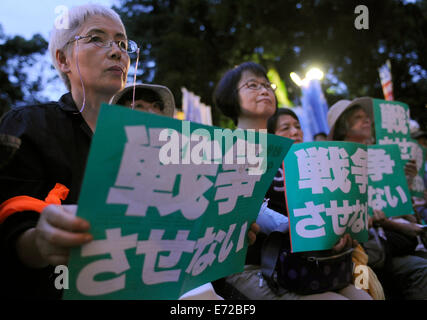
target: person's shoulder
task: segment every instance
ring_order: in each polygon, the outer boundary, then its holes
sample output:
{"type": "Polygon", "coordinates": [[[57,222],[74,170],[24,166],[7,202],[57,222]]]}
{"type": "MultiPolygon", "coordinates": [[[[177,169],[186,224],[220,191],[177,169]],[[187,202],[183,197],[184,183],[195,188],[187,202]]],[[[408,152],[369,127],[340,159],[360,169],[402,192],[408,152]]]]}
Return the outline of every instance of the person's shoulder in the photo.
{"type": "Polygon", "coordinates": [[[9,111],[4,114],[2,118],[2,122],[15,121],[27,121],[25,120],[44,118],[47,116],[45,115],[60,113],[64,112],[64,104],[63,99],[68,95],[66,94],[58,101],[52,101],[41,103],[37,103],[26,105],[12,107],[9,111]]]}
{"type": "Polygon", "coordinates": [[[49,101],[49,102],[33,104],[20,106],[16,106],[11,108],[6,114],[15,115],[27,115],[35,113],[44,112],[50,112],[58,109],[60,106],[59,102],[55,101],[49,101]]]}
{"type": "Polygon", "coordinates": [[[25,133],[34,133],[34,131],[45,131],[57,122],[57,121],[65,116],[67,106],[63,103],[62,98],[58,101],[51,101],[43,103],[38,103],[14,107],[2,116],[0,122],[0,133],[11,134],[18,137],[25,133]]]}

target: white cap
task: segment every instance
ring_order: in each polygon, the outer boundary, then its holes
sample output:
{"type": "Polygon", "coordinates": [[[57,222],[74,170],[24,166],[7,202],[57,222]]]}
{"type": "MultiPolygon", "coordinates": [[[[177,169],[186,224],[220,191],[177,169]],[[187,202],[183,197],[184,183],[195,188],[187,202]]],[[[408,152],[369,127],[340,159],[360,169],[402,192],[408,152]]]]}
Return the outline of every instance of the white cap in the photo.
{"type": "MultiPolygon", "coordinates": [[[[174,97],[172,93],[167,87],[159,85],[149,84],[136,84],[135,89],[136,91],[140,88],[151,90],[157,93],[164,104],[164,109],[162,112],[162,114],[169,117],[174,117],[175,105],[174,97]]],[[[117,102],[122,96],[128,92],[133,90],[133,84],[128,84],[126,87],[114,95],[111,99],[109,103],[112,104],[117,104],[117,102]]]]}
{"type": "Polygon", "coordinates": [[[372,98],[368,97],[360,97],[362,98],[357,98],[351,101],[349,100],[340,100],[333,105],[329,108],[327,116],[328,124],[330,131],[329,136],[332,138],[335,125],[342,114],[347,110],[355,106],[361,106],[367,113],[370,117],[372,121],[374,121],[373,112],[372,102],[372,98]]]}

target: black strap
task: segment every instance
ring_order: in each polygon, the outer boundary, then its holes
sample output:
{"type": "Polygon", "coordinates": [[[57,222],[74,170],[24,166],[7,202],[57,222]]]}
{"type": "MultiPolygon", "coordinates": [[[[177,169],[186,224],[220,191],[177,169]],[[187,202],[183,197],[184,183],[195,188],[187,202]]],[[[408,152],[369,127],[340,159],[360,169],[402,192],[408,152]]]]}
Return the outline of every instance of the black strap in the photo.
{"type": "Polygon", "coordinates": [[[239,290],[230,284],[226,281],[226,278],[222,278],[211,282],[213,286],[216,293],[220,296],[226,300],[249,300],[249,299],[246,295],[242,294],[239,290]]]}
{"type": "Polygon", "coordinates": [[[275,294],[280,295],[284,291],[277,282],[274,277],[275,272],[278,259],[280,252],[281,247],[282,249],[283,238],[286,234],[276,231],[272,231],[267,237],[264,241],[261,252],[261,268],[262,274],[264,278],[269,286],[275,294]]]}

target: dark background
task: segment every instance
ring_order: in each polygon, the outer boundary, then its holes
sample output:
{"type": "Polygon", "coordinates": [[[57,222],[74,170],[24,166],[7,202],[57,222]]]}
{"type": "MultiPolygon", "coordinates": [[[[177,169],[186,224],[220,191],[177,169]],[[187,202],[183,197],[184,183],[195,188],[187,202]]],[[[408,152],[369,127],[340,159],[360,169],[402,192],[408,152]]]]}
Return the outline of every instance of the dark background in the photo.
{"type": "MultiPolygon", "coordinates": [[[[423,130],[427,128],[427,1],[408,2],[399,0],[346,1],[318,0],[270,0],[266,1],[244,0],[235,1],[215,0],[122,0],[118,6],[113,8],[120,14],[127,29],[128,37],[138,43],[141,47],[138,81],[167,85],[174,94],[178,108],[181,103],[181,87],[185,87],[201,97],[203,104],[212,105],[212,96],[215,85],[226,70],[245,61],[255,61],[267,68],[275,68],[285,83],[290,100],[297,104],[301,91],[288,76],[293,71],[303,76],[309,66],[316,64],[328,75],[322,82],[322,87],[329,106],[341,98],[352,99],[363,95],[384,99],[378,72],[378,68],[390,59],[395,100],[405,102],[410,106],[411,118],[417,120],[423,130]],[[369,11],[369,30],[356,30],[354,23],[358,15],[354,11],[357,5],[366,5],[369,11]]],[[[22,67],[35,63],[35,54],[47,51],[47,40],[36,34],[30,41],[18,36],[9,37],[0,30],[0,114],[17,104],[37,102],[43,99],[36,93],[41,91],[41,81],[29,79],[22,67]]],[[[229,122],[219,111],[213,109],[214,125],[228,126],[229,122]]],[[[132,69],[129,73],[130,81],[134,74],[132,69]]]]}

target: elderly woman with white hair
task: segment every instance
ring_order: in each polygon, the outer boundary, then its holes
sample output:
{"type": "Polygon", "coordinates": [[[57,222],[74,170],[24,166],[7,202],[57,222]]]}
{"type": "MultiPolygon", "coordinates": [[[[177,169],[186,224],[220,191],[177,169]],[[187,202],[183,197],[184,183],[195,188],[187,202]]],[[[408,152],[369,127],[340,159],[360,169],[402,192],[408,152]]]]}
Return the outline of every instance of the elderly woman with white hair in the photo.
{"type": "Polygon", "coordinates": [[[129,53],[136,51],[136,43],[127,39],[125,28],[118,14],[111,9],[98,5],[86,5],[70,9],[68,13],[69,29],[54,29],[51,34],[49,48],[53,62],[70,92],[62,96],[59,101],[11,109],[3,118],[0,124],[0,133],[21,138],[21,144],[13,159],[0,171],[0,204],[0,288],[1,296],[25,298],[59,298],[62,292],[54,287],[54,266],[68,263],[69,248],[91,242],[88,222],[74,215],[90,145],[101,103],[109,101],[115,93],[124,88],[130,63],[129,53]]]}
{"type": "MultiPolygon", "coordinates": [[[[56,299],[62,297],[62,291],[55,288],[55,266],[67,264],[70,249],[92,241],[89,223],[75,214],[86,163],[101,104],[108,103],[112,97],[125,87],[130,61],[129,54],[137,50],[137,44],[127,38],[125,27],[117,13],[110,9],[99,5],[90,4],[73,8],[68,11],[69,28],[52,30],[49,48],[53,62],[70,92],[62,96],[59,101],[16,108],[5,114],[0,123],[0,134],[17,137],[21,143],[12,160],[0,168],[0,296],[11,298],[40,298],[56,299]]],[[[248,233],[249,242],[254,242],[258,226],[254,223],[248,233]]]]}

